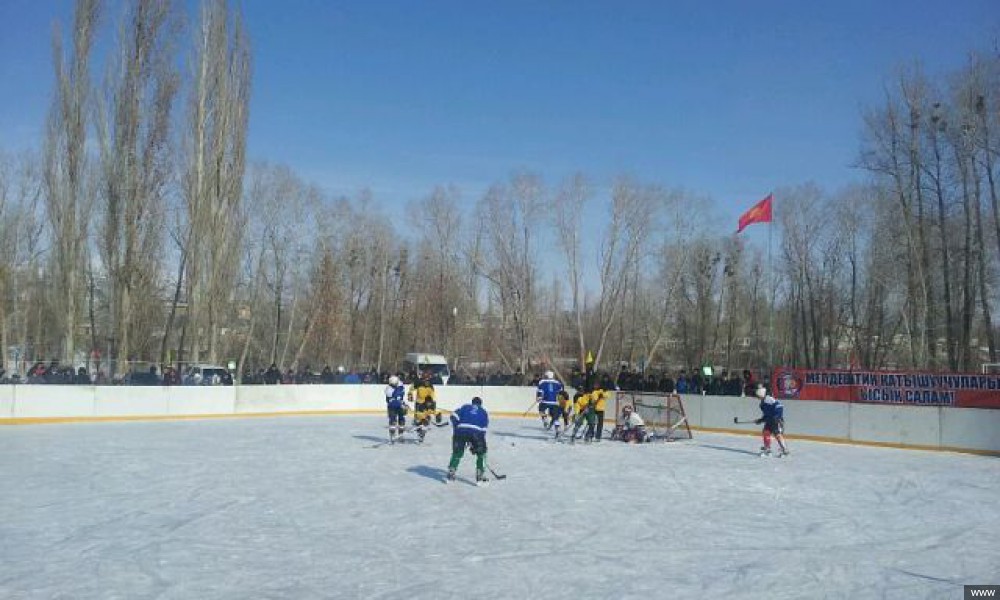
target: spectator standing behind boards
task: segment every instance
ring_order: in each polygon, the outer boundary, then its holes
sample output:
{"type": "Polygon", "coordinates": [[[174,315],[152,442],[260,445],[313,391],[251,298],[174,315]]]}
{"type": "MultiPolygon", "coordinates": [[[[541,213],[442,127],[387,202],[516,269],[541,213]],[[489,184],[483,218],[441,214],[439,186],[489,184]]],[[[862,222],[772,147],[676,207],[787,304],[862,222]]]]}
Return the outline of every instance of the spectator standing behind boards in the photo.
{"type": "Polygon", "coordinates": [[[273,362],[264,374],[264,383],[269,385],[273,385],[281,383],[281,372],[273,362]]]}
{"type": "Polygon", "coordinates": [[[688,380],[686,375],[686,371],[682,370],[679,375],[676,382],[676,393],[681,394],[689,393],[690,389],[688,380]]]}

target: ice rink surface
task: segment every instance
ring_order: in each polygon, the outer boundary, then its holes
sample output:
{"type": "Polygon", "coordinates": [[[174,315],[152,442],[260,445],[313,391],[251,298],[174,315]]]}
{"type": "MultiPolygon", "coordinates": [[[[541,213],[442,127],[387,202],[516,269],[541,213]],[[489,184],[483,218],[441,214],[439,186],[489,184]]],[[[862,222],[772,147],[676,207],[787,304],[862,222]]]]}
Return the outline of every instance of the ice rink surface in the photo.
{"type": "MultiPolygon", "coordinates": [[[[480,488],[467,482],[441,483],[450,451],[450,428],[432,429],[426,445],[371,446],[384,438],[383,418],[319,416],[162,422],[85,423],[0,428],[0,599],[135,599],[366,598],[423,599],[466,598],[560,599],[565,598],[962,598],[962,584],[1000,583],[1000,458],[798,442],[787,459],[757,457],[758,438],[697,433],[693,442],[633,446],[607,441],[588,446],[550,443],[535,420],[495,419],[488,439],[492,466],[509,477],[480,488]]],[[[474,458],[467,454],[459,474],[472,479],[474,458]]]]}

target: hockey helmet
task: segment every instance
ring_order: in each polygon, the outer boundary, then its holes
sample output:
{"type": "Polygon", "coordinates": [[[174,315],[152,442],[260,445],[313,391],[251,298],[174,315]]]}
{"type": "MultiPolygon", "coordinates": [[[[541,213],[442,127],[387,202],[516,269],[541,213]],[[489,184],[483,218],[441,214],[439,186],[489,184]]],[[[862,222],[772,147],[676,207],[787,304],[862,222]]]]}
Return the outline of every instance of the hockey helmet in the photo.
{"type": "Polygon", "coordinates": [[[759,384],[757,388],[755,393],[758,398],[763,399],[766,397],[767,392],[765,387],[761,384],[759,384]]]}
{"type": "Polygon", "coordinates": [[[553,371],[549,370],[546,370],[544,374],[544,378],[549,379],[553,379],[554,375],[553,371]]]}
{"type": "Polygon", "coordinates": [[[398,377],[394,375],[390,377],[388,381],[389,385],[393,386],[394,387],[399,385],[400,381],[398,377]]]}
{"type": "Polygon", "coordinates": [[[472,398],[471,403],[478,406],[481,406],[483,401],[480,397],[477,396],[472,398]]]}

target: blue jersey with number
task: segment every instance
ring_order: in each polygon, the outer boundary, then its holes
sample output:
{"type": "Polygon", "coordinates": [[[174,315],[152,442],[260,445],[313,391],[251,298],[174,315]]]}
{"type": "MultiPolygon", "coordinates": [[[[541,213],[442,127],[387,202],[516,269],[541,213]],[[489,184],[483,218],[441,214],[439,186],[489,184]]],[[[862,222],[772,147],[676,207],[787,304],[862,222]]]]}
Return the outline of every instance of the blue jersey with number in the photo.
{"type": "Polygon", "coordinates": [[[462,406],[453,413],[450,418],[452,424],[455,432],[463,431],[470,432],[480,435],[485,435],[488,427],[489,420],[487,411],[480,406],[470,403],[462,406]]]}
{"type": "Polygon", "coordinates": [[[397,409],[403,406],[405,395],[405,386],[401,384],[395,387],[390,385],[385,388],[385,393],[387,405],[391,408],[397,409]]]}
{"type": "Polygon", "coordinates": [[[536,395],[539,403],[545,405],[556,404],[558,399],[557,396],[559,392],[563,390],[563,386],[559,381],[552,379],[542,379],[538,382],[536,395]]]}

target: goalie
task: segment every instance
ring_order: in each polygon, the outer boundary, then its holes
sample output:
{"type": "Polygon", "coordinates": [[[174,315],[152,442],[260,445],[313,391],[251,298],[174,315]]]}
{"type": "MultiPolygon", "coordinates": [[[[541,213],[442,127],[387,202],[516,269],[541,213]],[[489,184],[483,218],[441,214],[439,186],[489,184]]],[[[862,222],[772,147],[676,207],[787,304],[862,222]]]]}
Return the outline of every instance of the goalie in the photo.
{"type": "Polygon", "coordinates": [[[647,434],[644,421],[634,410],[633,406],[629,405],[625,405],[622,410],[622,421],[616,428],[615,435],[612,436],[627,443],[642,443],[647,441],[647,434]]]}

